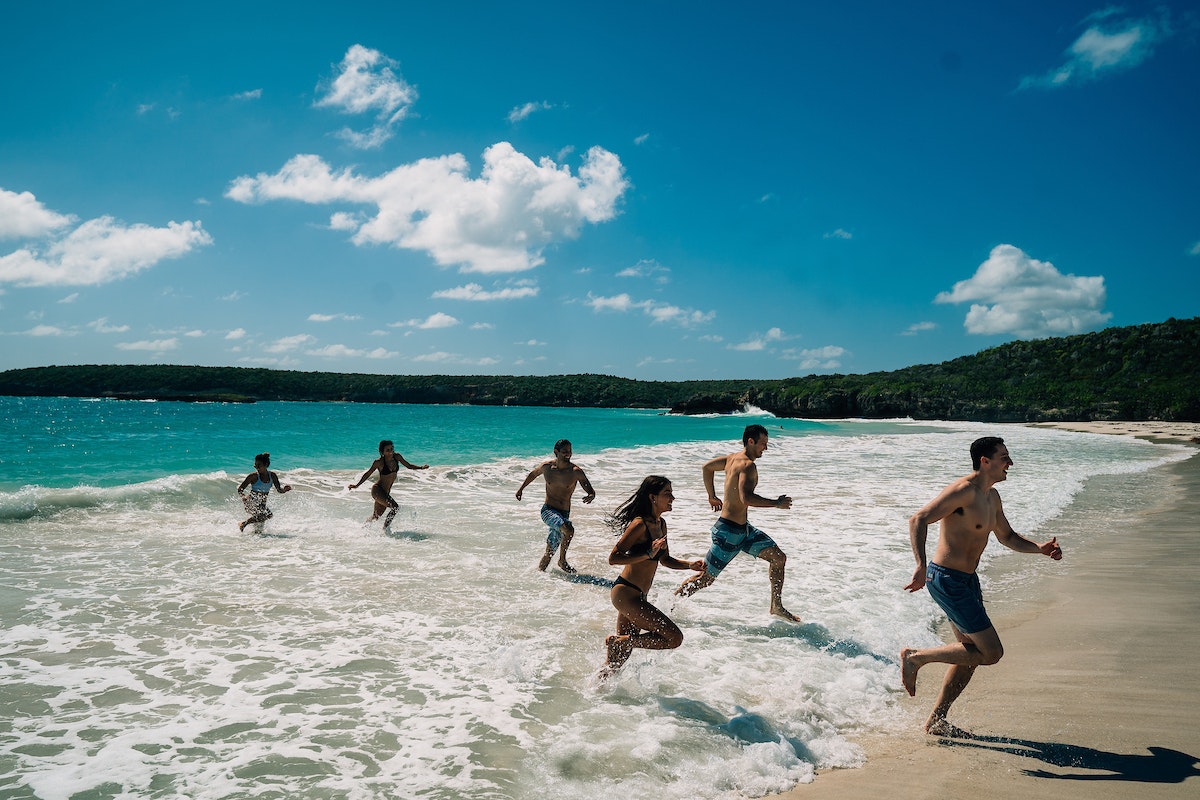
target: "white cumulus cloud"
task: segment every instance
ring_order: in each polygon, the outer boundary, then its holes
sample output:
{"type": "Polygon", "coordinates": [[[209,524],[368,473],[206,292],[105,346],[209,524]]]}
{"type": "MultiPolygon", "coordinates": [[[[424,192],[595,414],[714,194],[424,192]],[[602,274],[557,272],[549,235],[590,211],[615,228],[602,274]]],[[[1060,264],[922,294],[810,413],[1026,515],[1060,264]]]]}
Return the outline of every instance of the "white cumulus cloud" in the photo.
{"type": "Polygon", "coordinates": [[[972,277],[956,283],[951,291],[938,293],[936,303],[972,303],[963,324],[970,334],[1009,334],[1027,338],[1035,338],[1082,333],[1100,327],[1112,314],[1102,310],[1106,300],[1105,282],[1102,276],[1085,277],[1061,274],[1053,264],[1034,259],[1013,245],[1003,244],[994,248],[972,277]]]}
{"type": "Polygon", "coordinates": [[[619,157],[597,146],[590,149],[576,176],[546,157],[536,163],[505,141],[486,148],[480,177],[471,179],[466,158],[460,154],[417,160],[377,177],[360,176],[350,169],[334,170],[316,155],[296,155],[276,173],[240,177],[232,182],[225,196],[244,204],[288,199],[313,204],[345,203],[375,205],[375,216],[359,218],[345,212],[335,213],[333,227],[354,232],[351,241],[358,245],[386,244],[428,253],[439,266],[459,265],[462,272],[499,273],[524,271],[542,264],[542,252],[551,243],[577,237],[583,224],[604,222],[616,216],[618,202],[628,185],[619,157]]]}
{"type": "Polygon", "coordinates": [[[45,236],[72,223],[72,218],[47,209],[31,192],[17,193],[0,188],[0,238],[35,238],[45,236]]]}
{"type": "Polygon", "coordinates": [[[0,281],[25,286],[61,286],[98,285],[127,277],[167,259],[180,257],[199,247],[211,244],[213,240],[198,222],[169,223],[164,229],[142,224],[126,225],[106,216],[85,222],[59,239],[50,241],[40,249],[24,248],[0,258],[0,281]]]}
{"type": "Polygon", "coordinates": [[[425,330],[449,328],[459,324],[460,321],[456,318],[441,312],[435,312],[424,320],[416,319],[411,319],[403,322],[391,323],[389,327],[407,327],[425,330]]]}
{"type": "Polygon", "coordinates": [[[365,132],[344,128],[338,135],[353,146],[363,149],[377,148],[393,136],[394,128],[408,113],[417,98],[417,91],[393,70],[399,65],[379,51],[356,44],[349,48],[331,81],[318,85],[319,96],[313,105],[320,107],[330,107],[347,114],[375,113],[375,124],[365,132]]]}

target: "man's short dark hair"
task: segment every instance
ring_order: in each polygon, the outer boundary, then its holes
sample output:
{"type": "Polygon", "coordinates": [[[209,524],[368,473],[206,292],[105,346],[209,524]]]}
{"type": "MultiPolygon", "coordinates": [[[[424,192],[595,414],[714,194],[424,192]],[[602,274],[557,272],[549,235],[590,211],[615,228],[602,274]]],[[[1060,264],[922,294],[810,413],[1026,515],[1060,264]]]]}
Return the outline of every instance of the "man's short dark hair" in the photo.
{"type": "Polygon", "coordinates": [[[973,442],[970,448],[970,453],[972,461],[972,468],[976,470],[980,468],[982,456],[990,459],[995,455],[996,451],[1004,442],[1002,438],[993,436],[989,436],[980,438],[973,442]]]}
{"type": "Polygon", "coordinates": [[[748,445],[751,440],[757,441],[764,437],[768,436],[768,431],[762,424],[750,424],[744,430],[742,440],[744,445],[748,445]]]}
{"type": "Polygon", "coordinates": [[[553,450],[556,453],[563,448],[571,446],[571,442],[566,439],[559,439],[555,444],[553,450]]]}

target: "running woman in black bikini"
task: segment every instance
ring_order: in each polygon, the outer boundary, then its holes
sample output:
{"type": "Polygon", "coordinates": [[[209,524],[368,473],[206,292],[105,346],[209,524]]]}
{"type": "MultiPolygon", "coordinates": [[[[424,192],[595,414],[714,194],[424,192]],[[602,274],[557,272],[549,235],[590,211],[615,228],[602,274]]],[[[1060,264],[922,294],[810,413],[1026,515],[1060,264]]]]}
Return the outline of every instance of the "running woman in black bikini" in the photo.
{"type": "Polygon", "coordinates": [[[609,524],[621,534],[609,557],[609,564],[625,566],[610,592],[611,602],[618,612],[616,634],[606,638],[606,664],[599,675],[605,679],[618,670],[630,656],[633,648],[674,649],[682,643],[683,634],[675,623],[647,600],[659,564],[672,569],[701,571],[706,568],[703,560],[684,562],[669,555],[666,524],[661,515],[671,510],[674,497],[670,481],[664,477],[651,475],[645,478],[638,489],[609,519],[609,524]]]}
{"type": "Polygon", "coordinates": [[[372,522],[387,513],[384,522],[384,529],[388,530],[398,510],[398,504],[391,496],[391,490],[401,465],[412,470],[428,469],[429,465],[416,466],[410,463],[400,454],[395,452],[393,442],[389,440],[384,440],[379,443],[380,456],[362,476],[357,483],[348,486],[348,490],[354,490],[368,479],[377,470],[380,476],[378,481],[373,486],[371,492],[374,503],[373,515],[366,522],[372,522]]]}

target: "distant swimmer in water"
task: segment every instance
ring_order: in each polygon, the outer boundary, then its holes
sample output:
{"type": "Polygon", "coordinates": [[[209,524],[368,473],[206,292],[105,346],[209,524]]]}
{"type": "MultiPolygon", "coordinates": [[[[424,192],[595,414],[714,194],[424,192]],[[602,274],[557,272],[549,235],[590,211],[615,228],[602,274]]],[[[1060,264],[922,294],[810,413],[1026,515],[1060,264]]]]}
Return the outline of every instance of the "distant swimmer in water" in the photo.
{"type": "Polygon", "coordinates": [[[280,493],[287,493],[293,488],[289,485],[281,485],[278,474],[269,470],[270,462],[269,452],[255,455],[254,465],[256,471],[249,474],[238,487],[237,492],[242,499],[247,511],[252,516],[239,524],[239,530],[244,531],[245,527],[252,523],[263,523],[274,515],[266,505],[269,492],[273,485],[280,493]],[[246,493],[248,486],[250,491],[246,493]]]}
{"type": "Polygon", "coordinates": [[[530,472],[515,495],[519,502],[522,498],[523,490],[540,475],[545,480],[546,498],[541,510],[541,517],[549,529],[544,553],[538,565],[538,570],[545,571],[548,567],[555,550],[559,550],[558,566],[563,572],[572,573],[577,572],[566,560],[567,550],[573,538],[575,528],[569,520],[572,496],[577,485],[581,485],[586,493],[581,502],[588,504],[594,500],[595,492],[582,469],[571,462],[573,451],[571,443],[565,438],[556,443],[553,450],[555,458],[536,467],[530,472]]]}
{"type": "Polygon", "coordinates": [[[410,463],[400,454],[395,452],[393,442],[389,440],[382,440],[379,444],[380,457],[374,461],[370,467],[362,476],[357,483],[349,485],[348,489],[352,491],[369,479],[374,472],[379,471],[379,480],[372,486],[371,493],[374,503],[373,515],[365,522],[370,523],[387,513],[384,522],[384,529],[388,530],[398,510],[398,503],[391,497],[391,490],[401,465],[411,470],[424,470],[429,468],[428,464],[417,466],[410,463]]]}
{"type": "Polygon", "coordinates": [[[662,515],[671,510],[674,498],[671,482],[666,477],[652,475],[645,478],[637,491],[609,518],[609,524],[622,533],[609,557],[609,564],[625,566],[610,592],[611,602],[618,612],[616,634],[606,638],[606,663],[601,673],[602,679],[611,676],[626,662],[634,648],[657,649],[675,649],[682,643],[683,635],[677,625],[646,599],[658,567],[662,565],[672,569],[701,571],[706,568],[704,560],[684,561],[670,556],[666,523],[662,515]]]}
{"type": "Polygon", "coordinates": [[[800,620],[783,606],[782,594],[787,556],[769,536],[749,523],[748,507],[790,509],[792,501],[786,494],[772,500],[757,494],[758,474],[756,462],[768,448],[768,431],[760,424],[751,424],[744,429],[742,451],[710,460],[703,466],[702,475],[712,509],[723,513],[711,529],[712,545],[706,557],[706,572],[685,581],[675,592],[685,598],[712,584],[727,565],[742,551],[769,563],[770,613],[791,621],[800,620]],[[715,491],[714,478],[716,471],[725,473],[723,499],[718,498],[715,491]]]}

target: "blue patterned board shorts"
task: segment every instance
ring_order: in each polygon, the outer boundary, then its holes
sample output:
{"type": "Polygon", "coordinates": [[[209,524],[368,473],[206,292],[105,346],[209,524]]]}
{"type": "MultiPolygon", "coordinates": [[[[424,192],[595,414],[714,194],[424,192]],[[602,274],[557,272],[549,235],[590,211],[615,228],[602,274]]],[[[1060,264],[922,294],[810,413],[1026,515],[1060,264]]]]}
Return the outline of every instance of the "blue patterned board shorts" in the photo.
{"type": "Polygon", "coordinates": [[[984,608],[980,582],[977,573],[968,573],[944,567],[933,562],[929,562],[927,568],[926,588],[931,596],[958,630],[964,634],[977,633],[993,626],[984,608]]]}
{"type": "Polygon", "coordinates": [[[705,557],[706,571],[715,579],[740,551],[757,558],[761,552],[770,547],[776,546],[775,542],[766,534],[748,523],[740,525],[722,517],[718,519],[711,530],[712,545],[705,557]]]}
{"type": "Polygon", "coordinates": [[[552,550],[557,549],[562,539],[561,527],[569,521],[569,511],[560,510],[544,504],[541,509],[541,518],[548,527],[549,531],[546,541],[552,550]]]}

